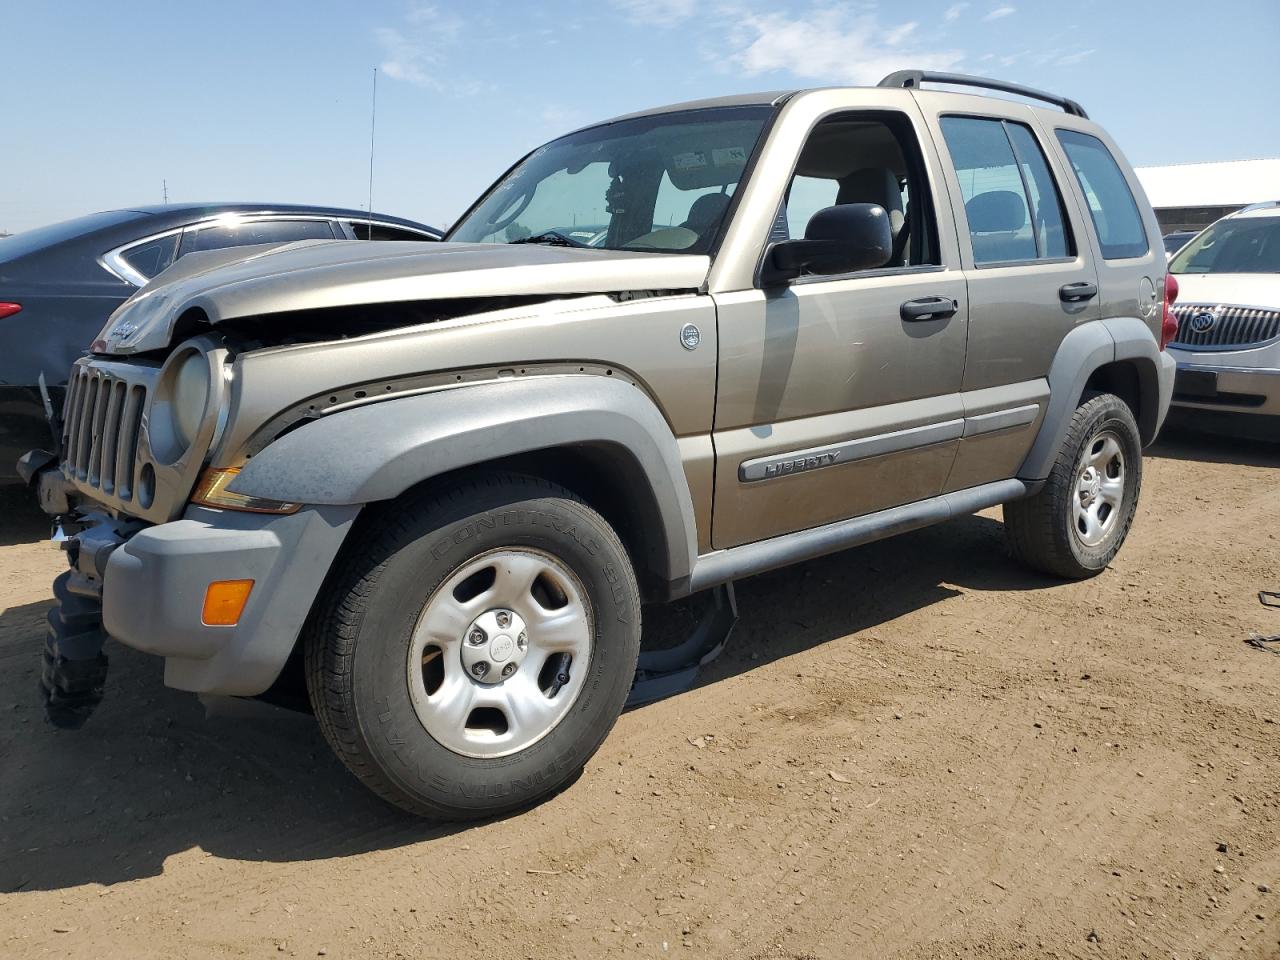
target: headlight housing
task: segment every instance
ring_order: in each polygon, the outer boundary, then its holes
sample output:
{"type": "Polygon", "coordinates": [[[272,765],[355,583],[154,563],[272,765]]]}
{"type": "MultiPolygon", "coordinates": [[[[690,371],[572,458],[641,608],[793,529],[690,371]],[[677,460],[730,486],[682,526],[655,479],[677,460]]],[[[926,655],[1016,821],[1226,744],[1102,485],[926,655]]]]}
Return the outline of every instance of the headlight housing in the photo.
{"type": "Polygon", "coordinates": [[[197,436],[207,408],[212,379],[207,358],[195,352],[188,354],[181,360],[173,377],[172,411],[174,431],[184,449],[189,448],[197,436]]]}
{"type": "Polygon", "coordinates": [[[175,464],[198,446],[203,447],[195,453],[202,461],[213,441],[221,409],[226,400],[224,365],[227,351],[209,343],[206,339],[198,338],[182,344],[169,356],[161,370],[150,406],[148,421],[148,434],[151,453],[158,463],[166,466],[175,464]]]}

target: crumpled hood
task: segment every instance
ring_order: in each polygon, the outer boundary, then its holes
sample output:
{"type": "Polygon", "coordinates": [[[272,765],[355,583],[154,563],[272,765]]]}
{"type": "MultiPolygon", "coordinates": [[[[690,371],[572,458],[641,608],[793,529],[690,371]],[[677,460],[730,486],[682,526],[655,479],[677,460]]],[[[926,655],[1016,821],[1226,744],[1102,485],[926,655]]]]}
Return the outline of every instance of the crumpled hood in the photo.
{"type": "Polygon", "coordinates": [[[1179,287],[1178,304],[1232,305],[1280,309],[1280,274],[1215,273],[1211,274],[1182,273],[1174,275],[1179,287]]]}
{"type": "Polygon", "coordinates": [[[711,261],[704,255],[638,253],[529,244],[481,244],[319,240],[267,246],[234,248],[187,255],[155,278],[113,313],[100,337],[99,353],[129,354],[167,347],[177,318],[191,308],[201,309],[212,324],[239,317],[262,317],[285,312],[378,303],[507,296],[566,296],[657,289],[696,289],[703,284],[711,261]]]}

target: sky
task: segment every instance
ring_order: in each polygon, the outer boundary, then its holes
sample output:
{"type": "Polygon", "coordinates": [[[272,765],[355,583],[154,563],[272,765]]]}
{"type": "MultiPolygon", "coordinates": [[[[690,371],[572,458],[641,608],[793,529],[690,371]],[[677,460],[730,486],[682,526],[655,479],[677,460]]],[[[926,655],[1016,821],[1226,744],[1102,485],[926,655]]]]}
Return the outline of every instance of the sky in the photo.
{"type": "Polygon", "coordinates": [[[170,201],[241,200],[367,207],[373,73],[377,67],[373,209],[445,227],[523,152],[573,128],[650,106],[729,93],[842,84],[872,85],[894,69],[916,67],[991,75],[1069,95],[1109,130],[1134,165],[1280,156],[1280,0],[914,0],[910,3],[788,0],[368,0],[360,3],[290,0],[194,2],[0,0],[0,37],[5,38],[0,87],[0,231],[16,232],[89,212],[162,201],[166,184],[170,201]]]}

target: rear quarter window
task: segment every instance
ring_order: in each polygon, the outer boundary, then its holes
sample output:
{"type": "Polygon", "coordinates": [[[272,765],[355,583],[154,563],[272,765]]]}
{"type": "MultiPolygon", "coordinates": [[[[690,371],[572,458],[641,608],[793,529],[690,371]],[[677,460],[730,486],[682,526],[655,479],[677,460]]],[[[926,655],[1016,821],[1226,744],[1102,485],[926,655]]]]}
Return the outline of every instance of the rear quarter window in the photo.
{"type": "Polygon", "coordinates": [[[1150,248],[1140,211],[1122,171],[1106,145],[1096,137],[1075,130],[1057,129],[1057,134],[1088,204],[1104,259],[1122,259],[1145,256],[1150,248]]]}

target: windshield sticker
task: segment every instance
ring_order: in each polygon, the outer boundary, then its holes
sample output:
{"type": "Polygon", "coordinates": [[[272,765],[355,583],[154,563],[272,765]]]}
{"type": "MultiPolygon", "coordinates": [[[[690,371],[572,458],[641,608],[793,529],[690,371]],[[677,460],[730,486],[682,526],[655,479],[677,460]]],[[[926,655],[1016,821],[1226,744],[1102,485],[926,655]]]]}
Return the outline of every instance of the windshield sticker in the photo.
{"type": "Polygon", "coordinates": [[[708,165],[706,154],[702,152],[688,152],[673,156],[672,161],[674,169],[679,170],[687,170],[704,168],[708,165]]]}
{"type": "Polygon", "coordinates": [[[715,166],[741,166],[746,164],[746,148],[739,146],[734,147],[718,148],[712,150],[713,162],[715,166]]]}

